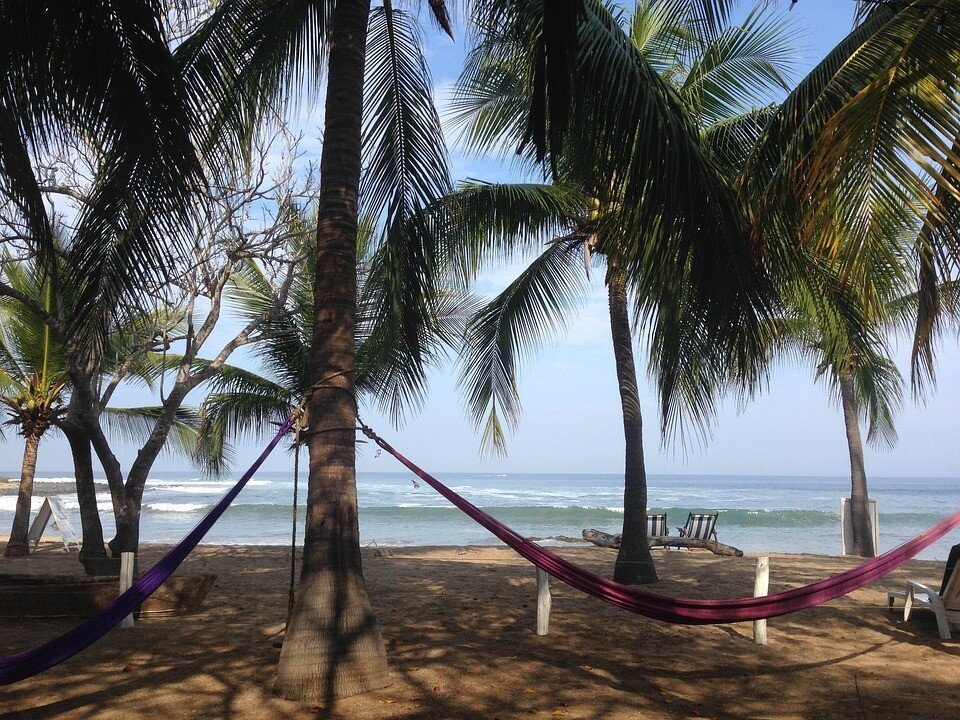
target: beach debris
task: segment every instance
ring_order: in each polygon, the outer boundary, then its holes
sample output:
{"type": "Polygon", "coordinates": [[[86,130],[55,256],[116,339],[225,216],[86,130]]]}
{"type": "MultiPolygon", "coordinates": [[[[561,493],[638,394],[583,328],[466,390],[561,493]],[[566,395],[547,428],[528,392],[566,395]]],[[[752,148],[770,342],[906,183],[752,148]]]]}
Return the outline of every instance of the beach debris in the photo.
{"type": "MultiPolygon", "coordinates": [[[[694,538],[664,536],[660,537],[648,537],[649,547],[695,548],[708,550],[719,556],[732,557],[742,557],[744,553],[740,549],[716,541],[694,538]]],[[[621,536],[617,534],[612,534],[594,529],[584,529],[581,534],[585,540],[597,546],[616,549],[620,547],[621,536]]]]}

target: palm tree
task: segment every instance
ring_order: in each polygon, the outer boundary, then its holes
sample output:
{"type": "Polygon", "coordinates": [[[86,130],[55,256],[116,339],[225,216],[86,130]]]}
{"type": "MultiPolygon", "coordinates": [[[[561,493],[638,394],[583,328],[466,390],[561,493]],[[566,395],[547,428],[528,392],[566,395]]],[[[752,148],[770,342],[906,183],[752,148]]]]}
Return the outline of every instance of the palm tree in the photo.
{"type": "MultiPolygon", "coordinates": [[[[864,455],[860,423],[866,419],[869,428],[867,439],[873,443],[892,447],[897,440],[894,418],[902,397],[902,377],[887,348],[885,332],[892,324],[902,325],[911,312],[911,294],[897,298],[889,294],[895,288],[886,288],[887,301],[876,306],[872,313],[865,309],[864,294],[851,287],[843,287],[844,303],[860,305],[854,314],[837,312],[810,293],[810,286],[796,284],[786,306],[786,314],[772,321],[770,342],[773,353],[812,362],[817,380],[825,378],[842,411],[850,462],[851,482],[852,553],[866,558],[875,556],[864,455]],[[851,324],[851,315],[861,324],[864,318],[870,318],[865,325],[851,324]]],[[[873,290],[883,287],[882,279],[899,278],[898,274],[886,274],[875,272],[873,290]]]]}
{"type": "MultiPolygon", "coordinates": [[[[318,90],[322,70],[326,71],[325,123],[315,253],[317,257],[308,395],[310,474],[304,560],[299,597],[283,647],[276,689],[283,696],[305,699],[328,698],[383,686],[389,682],[381,641],[364,585],[359,553],[352,430],[355,411],[356,234],[361,200],[369,204],[384,230],[383,270],[390,296],[379,311],[403,332],[410,362],[423,363],[419,328],[429,321],[437,269],[445,266],[428,223],[417,221],[422,210],[449,189],[442,137],[412,16],[389,0],[371,10],[369,0],[314,0],[306,3],[275,0],[225,0],[195,37],[182,43],[176,54],[205,132],[198,142],[213,168],[243,154],[244,142],[275,100],[307,86],[318,90]],[[361,167],[367,170],[361,194],[361,167]]],[[[498,26],[516,35],[529,51],[533,93],[523,142],[551,164],[563,158],[572,108],[582,102],[577,90],[614,87],[625,71],[636,94],[630,129],[636,134],[638,117],[647,135],[644,154],[631,163],[623,179],[634,195],[653,189],[646,207],[665,209],[673,227],[701,231],[738,226],[734,194],[714,175],[671,97],[647,67],[623,68],[618,51],[599,53],[610,34],[580,0],[547,3],[531,0],[482,0],[471,5],[472,18],[480,27],[498,26]]],[[[595,142],[622,154],[623,107],[590,102],[609,121],[596,124],[595,142]]],[[[450,31],[445,2],[428,3],[439,25],[450,31]]],[[[703,8],[726,5],[726,0],[703,0],[703,8]]]]}
{"type": "MultiPolygon", "coordinates": [[[[464,185],[449,201],[481,244],[475,254],[514,253],[546,236],[554,237],[530,266],[477,316],[464,366],[464,378],[475,419],[484,426],[485,442],[498,449],[504,448],[502,417],[513,425],[519,413],[516,380],[518,353],[541,344],[545,334],[563,324],[563,317],[584,294],[583,264],[606,264],[605,281],[625,436],[624,519],[621,546],[613,576],[620,582],[654,582],[657,578],[645,534],[647,496],[640,407],[629,306],[632,293],[636,308],[635,325],[647,327],[653,367],[659,367],[665,426],[676,421],[675,400],[687,405],[698,420],[707,417],[713,405],[709,377],[729,378],[723,360],[750,319],[718,323],[707,308],[744,306],[733,283],[724,285],[710,271],[746,276],[754,260],[734,243],[711,268],[704,267],[704,254],[717,253],[715,240],[685,247],[657,219],[631,233],[634,208],[621,194],[608,192],[621,170],[609,158],[578,154],[576,163],[562,163],[552,185],[464,185]],[[703,363],[691,363],[694,349],[703,363]]],[[[659,72],[691,119],[711,160],[732,177],[768,111],[752,108],[784,88],[793,56],[788,24],[782,18],[756,9],[739,25],[728,25],[724,14],[716,25],[702,22],[698,3],[678,2],[640,2],[626,23],[632,62],[646,62],[659,72]]],[[[524,125],[517,119],[524,106],[519,99],[529,92],[517,70],[520,51],[512,39],[491,33],[479,47],[460,83],[455,109],[471,145],[494,146],[524,125]]]]}
{"type": "MultiPolygon", "coordinates": [[[[38,450],[42,438],[66,412],[67,378],[65,349],[62,341],[41,318],[21,307],[15,307],[9,298],[1,298],[0,315],[4,318],[0,330],[0,401],[9,417],[4,424],[15,426],[25,442],[19,489],[12,528],[4,553],[8,557],[29,556],[28,530],[38,450]]],[[[56,314],[50,281],[32,264],[4,263],[3,276],[10,287],[26,296],[40,299],[45,313],[56,314]]]]}
{"type": "Polygon", "coordinates": [[[915,284],[912,371],[914,394],[921,394],[934,379],[934,340],[944,326],[942,314],[952,310],[951,293],[943,291],[953,282],[960,258],[960,60],[954,40],[960,30],[960,1],[944,0],[938,2],[862,3],[855,27],[792,92],[768,125],[746,164],[739,183],[743,192],[761,199],[754,222],[759,242],[769,243],[769,237],[792,237],[804,254],[818,256],[827,263],[834,282],[855,296],[868,290],[867,304],[859,322],[842,321],[839,325],[857,331],[845,337],[859,346],[831,376],[842,403],[851,451],[853,528],[857,553],[872,555],[865,477],[857,418],[870,403],[865,393],[883,390],[891,401],[897,399],[896,380],[870,332],[882,302],[868,295],[878,271],[894,273],[901,289],[915,284]],[[885,388],[870,389],[870,383],[883,380],[885,388]]]}

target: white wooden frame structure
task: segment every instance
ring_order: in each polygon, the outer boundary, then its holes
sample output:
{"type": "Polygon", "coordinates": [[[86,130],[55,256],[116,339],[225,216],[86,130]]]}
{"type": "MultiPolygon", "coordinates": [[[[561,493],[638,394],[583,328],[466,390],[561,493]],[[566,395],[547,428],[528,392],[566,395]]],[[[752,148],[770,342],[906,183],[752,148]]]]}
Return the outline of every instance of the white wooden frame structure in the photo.
{"type": "Polygon", "coordinates": [[[46,496],[28,532],[28,543],[32,543],[35,549],[38,545],[46,527],[52,518],[54,527],[60,534],[66,552],[79,551],[81,547],[81,542],[75,531],[59,496],[46,496]]]}

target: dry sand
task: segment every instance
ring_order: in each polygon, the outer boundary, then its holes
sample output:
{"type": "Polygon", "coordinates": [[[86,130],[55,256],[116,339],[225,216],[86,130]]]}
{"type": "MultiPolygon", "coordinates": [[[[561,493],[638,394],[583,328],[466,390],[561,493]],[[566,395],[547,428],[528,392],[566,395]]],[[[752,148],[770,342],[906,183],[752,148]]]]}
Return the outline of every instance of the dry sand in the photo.
{"type": "MultiPolygon", "coordinates": [[[[117,630],[80,655],[37,677],[0,690],[0,718],[224,718],[463,719],[564,718],[569,719],[796,718],[904,719],[960,718],[960,642],[940,642],[931,615],[919,612],[908,624],[886,609],[884,590],[909,577],[939,584],[942,564],[915,561],[878,584],[821,607],[770,621],[768,646],[753,645],[750,624],[698,627],[666,625],[618,610],[554,582],[550,635],[535,636],[535,575],[531,566],[505,548],[406,548],[378,558],[365,550],[365,572],[388,648],[394,685],[323,708],[280,700],[270,694],[285,615],[289,556],[283,548],[205,546],[188,558],[183,570],[215,572],[220,576],[201,613],[182,617],[144,620],[132,631],[117,630]]],[[[735,597],[752,593],[754,559],[725,559],[698,552],[659,552],[656,557],[662,581],[655,587],[658,592],[696,597],[735,597]]],[[[772,555],[771,592],[808,583],[855,565],[857,560],[807,555],[772,555]]],[[[33,646],[68,629],[76,621],[0,621],[0,655],[33,646]]],[[[0,560],[0,573],[76,573],[75,562],[53,543],[46,543],[28,560],[0,560]]],[[[595,548],[562,549],[565,556],[601,572],[611,569],[614,552],[595,548]]],[[[161,555],[162,547],[146,546],[141,560],[149,565],[161,555]]]]}

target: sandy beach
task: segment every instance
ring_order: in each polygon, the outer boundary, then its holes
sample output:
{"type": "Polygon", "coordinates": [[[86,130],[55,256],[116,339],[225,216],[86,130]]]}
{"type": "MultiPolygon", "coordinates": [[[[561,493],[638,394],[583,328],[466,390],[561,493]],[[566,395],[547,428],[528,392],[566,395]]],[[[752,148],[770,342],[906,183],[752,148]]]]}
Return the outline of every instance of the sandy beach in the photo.
{"type": "MultiPolygon", "coordinates": [[[[753,645],[750,624],[700,627],[670,626],[620,611],[554,582],[550,634],[535,636],[535,575],[531,566],[505,548],[402,548],[380,557],[365,549],[365,571],[388,648],[394,685],[323,708],[280,700],[270,693],[285,617],[289,554],[284,548],[203,546],[186,561],[182,571],[215,572],[219,577],[201,612],[186,617],[145,619],[132,631],[117,630],[80,655],[33,679],[0,690],[0,718],[234,718],[400,718],[489,720],[519,718],[618,719],[745,718],[955,718],[960,716],[960,642],[940,642],[931,616],[920,612],[907,624],[886,608],[884,591],[910,577],[937,584],[943,571],[940,563],[914,561],[881,582],[825,606],[769,621],[768,646],[753,645]]],[[[659,592],[696,597],[734,597],[752,593],[754,558],[720,558],[700,552],[658,552],[659,592]]],[[[771,555],[771,592],[804,584],[855,565],[857,560],[809,555],[771,555]]],[[[0,655],[33,646],[72,627],[74,620],[4,620],[0,622],[0,655]]],[[[31,560],[0,560],[0,573],[79,574],[79,566],[54,543],[45,543],[31,560]]],[[[610,571],[614,552],[591,547],[562,549],[564,555],[597,571],[610,571]]],[[[163,553],[163,546],[144,546],[141,560],[149,565],[163,553]]]]}

